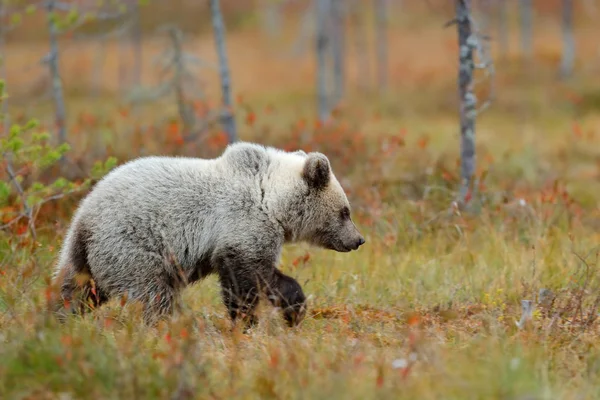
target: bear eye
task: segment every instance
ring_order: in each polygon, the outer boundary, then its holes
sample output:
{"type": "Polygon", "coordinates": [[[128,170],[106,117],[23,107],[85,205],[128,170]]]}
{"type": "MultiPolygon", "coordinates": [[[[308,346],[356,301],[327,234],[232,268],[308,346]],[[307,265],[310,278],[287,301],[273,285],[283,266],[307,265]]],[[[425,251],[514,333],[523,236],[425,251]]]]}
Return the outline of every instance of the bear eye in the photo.
{"type": "Polygon", "coordinates": [[[350,211],[348,207],[344,207],[340,212],[340,215],[342,219],[349,219],[350,217],[350,211]]]}

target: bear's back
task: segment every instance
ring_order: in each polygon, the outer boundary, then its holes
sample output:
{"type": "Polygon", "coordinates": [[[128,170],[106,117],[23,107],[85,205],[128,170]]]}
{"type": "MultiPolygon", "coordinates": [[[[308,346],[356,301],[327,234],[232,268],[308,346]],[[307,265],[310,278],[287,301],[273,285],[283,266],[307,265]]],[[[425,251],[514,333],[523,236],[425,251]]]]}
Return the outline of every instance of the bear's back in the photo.
{"type": "Polygon", "coordinates": [[[236,157],[237,163],[231,163],[231,157],[222,157],[215,159],[204,159],[177,157],[145,157],[131,161],[116,168],[99,181],[82,203],[78,214],[86,214],[86,219],[111,225],[132,224],[142,224],[146,221],[161,221],[175,229],[188,221],[213,221],[222,218],[234,218],[242,212],[246,214],[258,208],[261,199],[260,186],[256,184],[260,177],[260,171],[251,167],[259,164],[261,173],[265,163],[264,158],[236,157]]]}
{"type": "Polygon", "coordinates": [[[154,205],[163,207],[168,206],[170,202],[182,203],[187,201],[196,194],[209,195],[219,179],[214,167],[214,160],[207,160],[171,157],[143,157],[122,165],[112,171],[97,183],[86,200],[94,204],[112,202],[114,207],[130,204],[140,207],[154,205]]]}

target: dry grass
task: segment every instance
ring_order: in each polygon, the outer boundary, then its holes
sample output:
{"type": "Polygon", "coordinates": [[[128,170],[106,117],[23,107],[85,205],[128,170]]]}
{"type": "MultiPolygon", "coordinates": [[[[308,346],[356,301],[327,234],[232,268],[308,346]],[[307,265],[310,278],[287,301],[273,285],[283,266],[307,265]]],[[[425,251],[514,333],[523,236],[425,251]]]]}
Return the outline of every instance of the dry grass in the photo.
{"type": "MultiPolygon", "coordinates": [[[[275,309],[263,307],[260,326],[247,335],[231,330],[218,294],[217,280],[211,278],[185,291],[185,313],[153,330],[141,329],[137,309],[113,302],[82,319],[74,319],[60,327],[43,312],[46,282],[74,205],[70,201],[45,209],[39,220],[40,243],[34,255],[26,237],[0,235],[0,397],[8,399],[82,398],[262,398],[577,399],[598,398],[600,383],[599,327],[595,305],[600,287],[597,252],[600,239],[600,120],[596,111],[582,113],[583,96],[598,80],[596,59],[598,30],[583,26],[578,35],[579,73],[570,83],[558,83],[554,77],[559,49],[557,26],[547,23],[536,28],[536,70],[532,74],[519,68],[516,53],[499,69],[497,102],[478,122],[479,173],[488,172],[482,211],[474,215],[447,214],[455,182],[458,141],[455,93],[455,31],[438,29],[444,19],[440,15],[418,29],[417,22],[400,20],[391,35],[391,85],[386,94],[356,94],[353,57],[348,62],[351,92],[333,126],[313,129],[313,64],[310,54],[299,59],[282,57],[282,50],[252,30],[233,32],[228,36],[235,90],[244,97],[238,113],[242,139],[326,151],[348,192],[367,244],[357,253],[339,254],[303,246],[289,246],[284,252],[281,269],[299,279],[310,298],[310,314],[296,330],[285,329],[275,309]],[[533,318],[522,330],[517,327],[523,298],[537,302],[533,318]],[[537,303],[540,288],[549,289],[557,296],[553,304],[537,303]]],[[[107,45],[102,97],[90,98],[73,94],[87,91],[93,45],[73,45],[62,66],[69,91],[70,138],[79,157],[103,156],[102,143],[108,143],[121,160],[146,152],[190,153],[196,149],[171,144],[165,125],[133,135],[130,128],[175,115],[174,107],[151,105],[127,115],[116,94],[118,61],[112,44],[107,45]]],[[[44,44],[9,45],[9,90],[16,95],[14,110],[22,112],[31,74],[18,70],[43,53],[44,44]]],[[[191,39],[189,47],[214,60],[210,36],[191,39]]],[[[146,62],[160,47],[158,38],[143,44],[146,62]]],[[[30,107],[27,111],[43,118],[50,115],[47,104],[30,107]]],[[[209,73],[209,98],[216,99],[214,74],[209,73]]],[[[145,84],[155,79],[146,69],[145,84]]]]}

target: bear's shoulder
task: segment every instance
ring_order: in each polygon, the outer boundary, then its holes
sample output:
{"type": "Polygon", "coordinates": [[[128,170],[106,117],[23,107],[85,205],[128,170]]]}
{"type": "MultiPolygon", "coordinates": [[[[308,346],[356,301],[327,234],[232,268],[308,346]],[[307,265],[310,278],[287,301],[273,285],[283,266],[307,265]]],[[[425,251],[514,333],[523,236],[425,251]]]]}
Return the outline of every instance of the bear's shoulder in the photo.
{"type": "Polygon", "coordinates": [[[226,162],[231,169],[243,172],[250,172],[254,174],[266,171],[271,160],[271,155],[269,149],[266,147],[258,144],[243,142],[237,142],[228,146],[222,156],[223,161],[226,162]]]}

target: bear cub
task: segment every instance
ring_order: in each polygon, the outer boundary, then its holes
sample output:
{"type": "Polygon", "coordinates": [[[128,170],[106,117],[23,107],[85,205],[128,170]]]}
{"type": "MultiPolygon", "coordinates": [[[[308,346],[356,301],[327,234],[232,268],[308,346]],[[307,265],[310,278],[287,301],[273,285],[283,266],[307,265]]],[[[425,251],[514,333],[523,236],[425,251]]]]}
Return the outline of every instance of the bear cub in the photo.
{"type": "Polygon", "coordinates": [[[289,326],[296,326],[306,315],[305,296],[299,283],[277,269],[283,244],[303,242],[339,252],[357,250],[365,241],[351,219],[349,202],[325,155],[317,152],[288,152],[251,143],[238,142],[228,146],[220,157],[213,159],[174,157],[142,157],[119,166],[98,182],[77,208],[64,241],[53,277],[53,284],[60,291],[49,307],[62,318],[68,313],[83,313],[90,305],[99,306],[111,298],[125,296],[128,300],[142,302],[144,320],[151,324],[171,314],[178,305],[180,292],[185,287],[211,274],[218,274],[223,300],[234,323],[241,319],[247,328],[257,322],[254,312],[261,294],[265,294],[273,305],[280,307],[289,326]]]}

